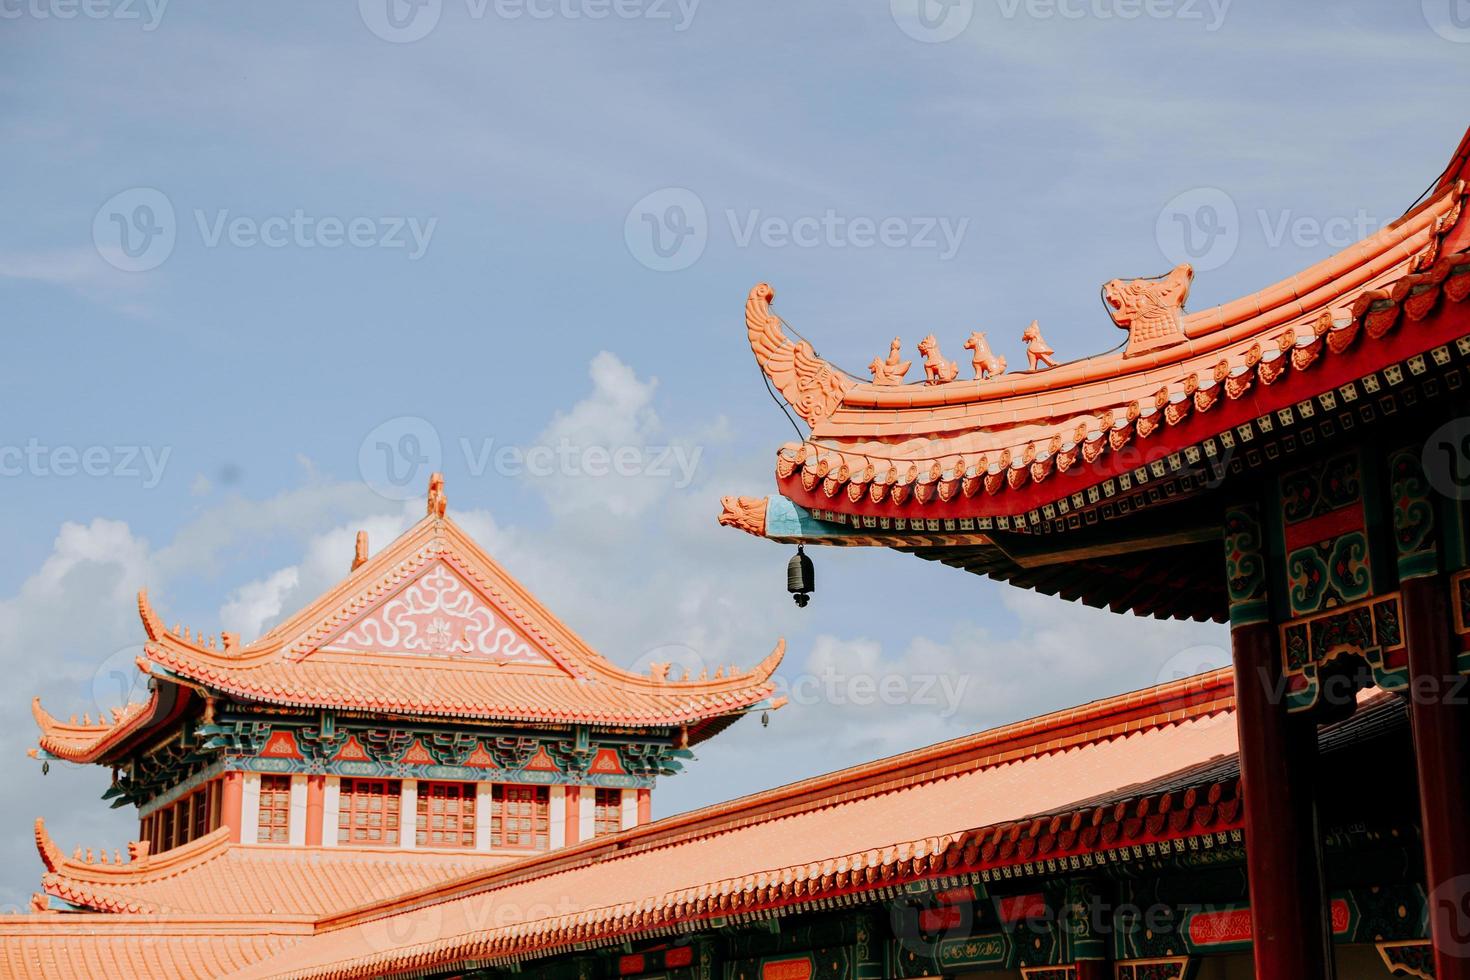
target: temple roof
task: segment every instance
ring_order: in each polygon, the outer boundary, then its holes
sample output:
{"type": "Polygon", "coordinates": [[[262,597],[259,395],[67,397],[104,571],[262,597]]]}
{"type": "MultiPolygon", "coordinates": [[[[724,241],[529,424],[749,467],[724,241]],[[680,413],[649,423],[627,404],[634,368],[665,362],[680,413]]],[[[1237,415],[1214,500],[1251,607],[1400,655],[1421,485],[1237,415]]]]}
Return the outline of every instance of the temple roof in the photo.
{"type": "Polygon", "coordinates": [[[1225,621],[1229,606],[1219,566],[1221,486],[1256,478],[1303,453],[1367,439],[1370,428],[1428,426],[1438,395],[1458,388],[1470,359],[1470,138],[1469,130],[1430,190],[1405,216],[1356,244],[1264,290],[1208,310],[1185,311],[1195,271],[1184,264],[1155,279],[1112,280],[1101,288],[1115,325],[1127,332],[1121,350],[1056,365],[1036,323],[1023,333],[1036,366],[1010,371],[981,332],[970,335],[975,379],[937,351],[935,337],[924,338],[926,381],[906,384],[900,344],[871,364],[872,380],[858,379],[823,360],[773,312],[774,289],[764,282],[752,288],[746,303],[747,335],[756,359],[770,382],[808,423],[811,435],[776,452],[776,493],[766,497],[725,497],[719,523],[783,543],[888,546],[1022,587],[1104,608],[1164,618],[1225,621]]]}
{"type": "Polygon", "coordinates": [[[1217,672],[974,735],[665,820],[595,843],[498,870],[446,887],[322,921],[317,935],[283,956],[241,971],[240,977],[367,977],[398,971],[503,964],[534,953],[687,929],[690,922],[715,916],[819,907],[834,896],[891,888],[905,881],[985,867],[1021,866],[1078,853],[1126,850],[1143,842],[1238,839],[1241,817],[1238,787],[1232,777],[1171,794],[1134,794],[1153,780],[1223,759],[1236,747],[1230,675],[1217,672]],[[486,908],[542,910],[537,914],[487,925],[486,908]],[[1104,805],[1095,801],[1120,791],[1128,801],[1104,805]],[[385,948],[384,935],[412,937],[385,948]]]}
{"type": "Polygon", "coordinates": [[[130,843],[127,858],[78,852],[68,858],[47,834],[43,821],[36,820],[36,845],[46,868],[37,905],[46,908],[60,903],[90,911],[141,914],[226,915],[250,918],[310,919],[362,903],[367,898],[381,899],[446,883],[506,862],[508,858],[467,852],[231,844],[227,827],[160,854],[149,854],[145,843],[130,843]]]}
{"type": "MultiPolygon", "coordinates": [[[[404,890],[339,883],[335,868],[322,873],[335,908],[318,915],[204,916],[197,914],[40,914],[0,918],[0,963],[16,978],[95,976],[105,966],[128,976],[351,977],[437,974],[686,931],[691,923],[715,917],[781,915],[887,893],[908,882],[987,872],[1005,877],[1038,875],[1083,853],[1102,863],[1150,854],[1239,846],[1243,835],[1231,673],[1218,671],[1004,726],[688,813],[557,851],[404,890]]],[[[312,859],[294,848],[227,848],[209,838],[162,856],[186,883],[170,885],[164,867],[111,873],[158,879],[134,888],[174,889],[192,903],[205,894],[207,869],[238,860],[247,874],[273,860],[310,869],[312,859]]],[[[1323,758],[1361,766],[1369,741],[1406,737],[1402,702],[1370,691],[1354,717],[1322,730],[1323,758]]],[[[105,875],[94,863],[64,863],[40,829],[37,841],[52,873],[87,884],[105,875]]],[[[303,913],[314,899],[280,899],[303,913]]],[[[281,876],[275,888],[309,887],[281,876]]]]}
{"type": "Polygon", "coordinates": [[[974,381],[940,369],[931,381],[903,384],[875,359],[873,381],[856,378],[821,360],[807,341],[789,339],[771,305],[775,290],[763,282],[752,289],[746,304],[747,339],[767,378],[810,425],[810,438],[780,447],[776,469],[780,492],[804,508],[859,518],[966,519],[970,530],[1022,530],[1103,503],[1097,488],[1120,476],[1146,482],[1198,461],[1205,442],[1248,420],[1286,410],[1375,370],[1456,339],[1468,314],[1461,310],[1451,324],[1431,315],[1470,296],[1470,229],[1466,209],[1469,134],[1421,204],[1378,233],[1266,289],[1211,309],[1185,313],[1193,270],[1186,264],[1157,279],[1114,280],[1102,287],[1116,325],[1129,332],[1125,349],[1049,367],[1007,371],[977,333],[974,381]]]}
{"type": "Polygon", "coordinates": [[[460,719],[624,727],[688,728],[690,743],[701,741],[750,711],[781,706],[771,678],[784,653],[784,641],[751,670],[718,669],[713,676],[671,678],[667,664],[655,664],[648,674],[633,674],[612,664],[567,627],[443,513],[441,491],[426,517],[371,559],[361,553],[351,573],[332,590],[255,641],[242,646],[232,633],[210,638],[166,625],[143,591],[138,608],[148,641],[137,665],[155,681],[149,703],[117,710],[109,722],[60,722],[35,704],[41,751],[72,762],[109,761],[142,734],[159,728],[190,687],[261,704],[460,719]]]}

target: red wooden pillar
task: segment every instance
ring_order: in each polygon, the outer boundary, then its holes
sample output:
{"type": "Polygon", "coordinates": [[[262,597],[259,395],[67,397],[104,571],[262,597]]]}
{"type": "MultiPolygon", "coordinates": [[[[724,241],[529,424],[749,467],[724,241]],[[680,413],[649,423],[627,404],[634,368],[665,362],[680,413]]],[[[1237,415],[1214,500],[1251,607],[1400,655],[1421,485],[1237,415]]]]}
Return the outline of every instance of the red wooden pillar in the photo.
{"type": "Polygon", "coordinates": [[[1461,692],[1450,628],[1445,575],[1405,579],[1400,585],[1410,670],[1410,707],[1417,771],[1436,980],[1470,980],[1470,932],[1465,915],[1470,908],[1470,805],[1470,715],[1459,701],[1461,692]]]}
{"type": "Polygon", "coordinates": [[[1225,516],[1225,551],[1236,696],[1236,713],[1243,798],[1247,868],[1256,980],[1332,980],[1335,974],[1316,814],[1313,768],[1317,749],[1315,721],[1287,714],[1278,633],[1271,616],[1268,557],[1259,506],[1250,504],[1229,508],[1225,516]]]}
{"type": "Polygon", "coordinates": [[[1330,980],[1334,975],[1330,928],[1322,871],[1311,765],[1316,751],[1316,725],[1309,717],[1292,718],[1279,695],[1281,668],[1276,629],[1268,622],[1235,627],[1231,632],[1234,663],[1255,975],[1258,980],[1330,980]]]}
{"type": "Polygon", "coordinates": [[[641,826],[651,822],[651,789],[643,788],[637,791],[637,825],[641,826]]]}
{"type": "Polygon", "coordinates": [[[566,786],[565,797],[565,841],[567,847],[580,842],[580,816],[581,786],[566,786]]]}
{"type": "Polygon", "coordinates": [[[325,775],[308,775],[306,785],[306,799],[305,816],[306,822],[304,842],[306,846],[320,846],[322,842],[325,779],[325,775]]]}
{"type": "Polygon", "coordinates": [[[223,782],[221,816],[221,823],[230,827],[230,841],[238,844],[241,840],[243,792],[243,773],[238,771],[228,771],[223,774],[223,782]]]}

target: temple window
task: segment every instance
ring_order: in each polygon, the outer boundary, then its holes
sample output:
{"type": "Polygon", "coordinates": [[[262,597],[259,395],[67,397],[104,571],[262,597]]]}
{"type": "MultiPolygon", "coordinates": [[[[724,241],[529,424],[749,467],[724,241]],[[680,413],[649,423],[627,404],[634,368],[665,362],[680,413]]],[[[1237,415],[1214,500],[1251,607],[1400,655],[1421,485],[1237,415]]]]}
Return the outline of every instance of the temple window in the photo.
{"type": "Polygon", "coordinates": [[[209,794],[202,790],[193,794],[189,798],[191,809],[191,839],[197,839],[206,835],[210,831],[209,818],[209,794]]]}
{"type": "Polygon", "coordinates": [[[619,832],[622,828],[622,791],[617,789],[600,789],[595,790],[594,836],[602,836],[619,832]]]}
{"type": "Polygon", "coordinates": [[[452,847],[473,849],[475,845],[475,786],[471,783],[449,783],[421,782],[418,787],[416,821],[416,842],[419,846],[436,847],[452,847]]]}
{"type": "Polygon", "coordinates": [[[220,826],[220,782],[214,780],[174,802],[162,807],[143,820],[140,839],[149,841],[151,850],[157,853],[197,840],[220,826]]]}
{"type": "Polygon", "coordinates": [[[400,784],[397,780],[351,779],[343,778],[340,785],[340,796],[338,840],[340,844],[396,846],[399,842],[400,798],[400,784]]]}
{"type": "Polygon", "coordinates": [[[262,775],[260,784],[259,811],[257,838],[258,843],[287,843],[289,839],[289,822],[291,803],[291,780],[289,776],[279,775],[262,775]]]}
{"type": "Polygon", "coordinates": [[[550,841],[550,808],[548,787],[496,784],[493,788],[491,818],[491,847],[531,850],[548,850],[550,841]]]}

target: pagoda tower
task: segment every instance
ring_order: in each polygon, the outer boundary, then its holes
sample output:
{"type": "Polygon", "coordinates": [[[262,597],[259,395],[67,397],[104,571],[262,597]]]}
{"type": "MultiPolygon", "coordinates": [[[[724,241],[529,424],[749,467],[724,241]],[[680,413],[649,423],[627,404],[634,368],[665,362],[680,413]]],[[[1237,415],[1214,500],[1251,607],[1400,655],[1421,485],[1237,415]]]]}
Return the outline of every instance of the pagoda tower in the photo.
{"type": "Polygon", "coordinates": [[[139,809],[139,839],[113,858],[80,851],[68,859],[37,820],[37,844],[48,871],[33,906],[61,911],[167,909],[182,887],[223,888],[220,901],[235,911],[279,911],[280,901],[303,903],[300,913],[351,906],[353,890],[418,888],[539,852],[555,850],[650,822],[655,779],[678,772],[696,745],[747,714],[780,708],[772,678],[785,644],[749,672],[721,669],[712,676],[671,676],[665,663],[642,675],[622,670],[592,649],[489,556],[446,513],[442,476],[431,478],[426,517],[372,557],[361,532],[349,575],[327,593],[249,644],[228,631],[217,638],[166,625],[143,592],[137,603],[147,642],[136,666],[147,677],[148,701],[115,708],[110,719],[59,721],[33,702],[40,735],[36,759],[108,766],[114,778],[102,798],[139,809]],[[241,891],[267,892],[254,902],[241,891]]]}

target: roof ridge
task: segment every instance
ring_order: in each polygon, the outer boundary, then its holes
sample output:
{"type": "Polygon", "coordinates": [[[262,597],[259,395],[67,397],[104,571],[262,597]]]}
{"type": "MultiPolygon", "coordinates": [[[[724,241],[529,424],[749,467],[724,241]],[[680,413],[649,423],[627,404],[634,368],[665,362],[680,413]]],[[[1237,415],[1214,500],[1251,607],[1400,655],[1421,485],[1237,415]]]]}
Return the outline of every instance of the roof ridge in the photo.
{"type": "Polygon", "coordinates": [[[1181,325],[1188,342],[1130,357],[1111,353],[1078,359],[1044,371],[1009,374],[988,381],[958,380],[942,385],[911,384],[888,386],[862,382],[846,392],[832,412],[842,409],[931,408],[1004,400],[1015,396],[1047,392],[1074,385],[1148,373],[1187,358],[1215,351],[1261,331],[1279,328],[1331,306],[1344,306],[1342,298],[1432,248],[1452,230],[1455,222],[1440,220],[1447,215],[1459,216],[1458,202],[1466,195],[1466,180],[1456,180],[1436,189],[1429,198],[1386,227],[1285,278],[1232,301],[1183,315],[1181,325]],[[1328,298],[1321,292],[1350,272],[1359,272],[1358,281],[1328,298]],[[1099,364],[1106,364],[1110,370],[1100,371],[1099,364]],[[1275,314],[1276,322],[1264,323],[1275,314]]]}

